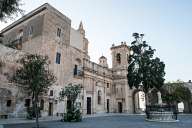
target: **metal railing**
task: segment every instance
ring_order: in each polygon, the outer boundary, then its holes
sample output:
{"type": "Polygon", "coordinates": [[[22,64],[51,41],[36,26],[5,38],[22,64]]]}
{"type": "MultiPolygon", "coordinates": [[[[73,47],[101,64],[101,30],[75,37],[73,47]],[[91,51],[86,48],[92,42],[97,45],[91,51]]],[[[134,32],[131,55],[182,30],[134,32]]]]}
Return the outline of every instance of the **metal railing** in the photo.
{"type": "Polygon", "coordinates": [[[169,116],[168,115],[172,117],[172,119],[177,120],[178,111],[176,106],[174,105],[147,105],[146,108],[146,115],[147,119],[151,119],[155,116],[153,115],[169,116]]]}

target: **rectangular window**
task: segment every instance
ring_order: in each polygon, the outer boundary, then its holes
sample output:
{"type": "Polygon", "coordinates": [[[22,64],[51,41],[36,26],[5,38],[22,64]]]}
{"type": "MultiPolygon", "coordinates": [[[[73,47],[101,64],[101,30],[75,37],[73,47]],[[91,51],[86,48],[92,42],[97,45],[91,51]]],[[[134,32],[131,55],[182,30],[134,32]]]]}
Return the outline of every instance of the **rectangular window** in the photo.
{"type": "Polygon", "coordinates": [[[30,99],[25,99],[25,107],[30,107],[30,99]]]}
{"type": "Polygon", "coordinates": [[[53,96],[53,90],[50,90],[50,96],[53,96]]]}
{"type": "Polygon", "coordinates": [[[119,53],[117,53],[116,58],[117,63],[120,64],[121,64],[121,54],[119,53]]]}
{"type": "Polygon", "coordinates": [[[98,103],[100,106],[101,102],[101,96],[98,96],[98,103]]]}
{"type": "Polygon", "coordinates": [[[76,65],[75,64],[74,71],[74,75],[77,75],[78,66],[76,65]]]}
{"type": "Polygon", "coordinates": [[[11,105],[11,100],[7,100],[7,107],[10,107],[11,105]]]}
{"type": "Polygon", "coordinates": [[[60,37],[61,35],[61,29],[59,28],[57,28],[57,36],[60,37]]]}
{"type": "Polygon", "coordinates": [[[23,29],[20,29],[18,33],[17,34],[17,38],[16,36],[17,40],[16,38],[17,41],[15,43],[15,48],[19,50],[23,49],[22,48],[23,36],[23,29]]]}
{"type": "Polygon", "coordinates": [[[30,26],[29,29],[29,33],[28,31],[30,37],[33,33],[33,26],[30,26]]]}
{"type": "Polygon", "coordinates": [[[98,104],[101,104],[101,90],[99,90],[98,93],[98,104]]]}
{"type": "Polygon", "coordinates": [[[107,83],[107,88],[109,88],[109,83],[107,83]]]}
{"type": "Polygon", "coordinates": [[[21,28],[17,34],[17,40],[18,40],[23,37],[23,28],[22,30],[21,28]]]}
{"type": "Polygon", "coordinates": [[[56,56],[56,63],[59,64],[60,64],[61,53],[58,53],[57,51],[56,56]]]}

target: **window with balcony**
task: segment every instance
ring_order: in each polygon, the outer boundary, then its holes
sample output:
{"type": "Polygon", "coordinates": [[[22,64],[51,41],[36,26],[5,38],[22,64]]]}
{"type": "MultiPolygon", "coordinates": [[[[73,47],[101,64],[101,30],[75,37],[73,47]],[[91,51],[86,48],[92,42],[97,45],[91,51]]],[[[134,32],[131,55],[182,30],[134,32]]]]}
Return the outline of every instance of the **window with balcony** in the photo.
{"type": "Polygon", "coordinates": [[[74,68],[74,76],[82,76],[83,74],[83,72],[81,68],[79,67],[81,66],[75,65],[74,68]]]}

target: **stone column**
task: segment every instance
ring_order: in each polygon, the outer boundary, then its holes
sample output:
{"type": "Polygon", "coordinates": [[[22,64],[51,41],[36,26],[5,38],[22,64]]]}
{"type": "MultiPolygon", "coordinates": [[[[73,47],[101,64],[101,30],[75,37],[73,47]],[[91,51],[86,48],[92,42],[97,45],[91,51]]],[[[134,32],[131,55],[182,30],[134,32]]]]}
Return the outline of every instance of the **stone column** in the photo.
{"type": "Polygon", "coordinates": [[[82,110],[84,115],[88,114],[87,113],[87,100],[86,91],[84,87],[83,90],[84,88],[83,93],[83,104],[82,109],[84,110],[82,110]]]}
{"type": "Polygon", "coordinates": [[[129,102],[128,104],[129,101],[128,96],[129,98],[128,90],[128,86],[125,84],[124,96],[125,100],[125,108],[124,109],[125,113],[128,113],[129,109],[129,102]]]}
{"type": "Polygon", "coordinates": [[[107,112],[107,105],[106,107],[107,103],[107,99],[106,96],[107,90],[106,92],[105,82],[104,84],[104,89],[103,87],[104,91],[104,112],[107,112]]]}
{"type": "Polygon", "coordinates": [[[96,112],[96,102],[97,90],[96,92],[97,89],[96,88],[97,84],[96,86],[97,82],[93,77],[92,82],[93,82],[92,85],[93,86],[92,89],[91,104],[91,114],[95,114],[96,112]]]}

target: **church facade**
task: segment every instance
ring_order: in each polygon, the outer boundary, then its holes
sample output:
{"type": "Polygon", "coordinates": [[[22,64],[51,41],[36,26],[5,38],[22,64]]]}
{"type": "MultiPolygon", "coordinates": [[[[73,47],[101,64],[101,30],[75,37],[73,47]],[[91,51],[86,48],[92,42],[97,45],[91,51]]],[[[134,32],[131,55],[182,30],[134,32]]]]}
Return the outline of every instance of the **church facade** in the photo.
{"type": "Polygon", "coordinates": [[[111,112],[128,113],[133,113],[133,100],[132,96],[133,90],[129,89],[127,77],[128,58],[130,50],[126,43],[123,42],[117,46],[113,45],[111,46],[112,64],[112,68],[109,68],[107,62],[107,58],[103,56],[100,57],[98,64],[91,61],[88,52],[88,46],[89,42],[85,35],[85,31],[81,22],[78,29],[71,28],[71,20],[53,7],[46,3],[21,18],[2,30],[3,38],[3,45],[0,45],[1,52],[0,57],[2,64],[0,72],[0,92],[2,92],[0,95],[1,100],[0,105],[0,112],[5,112],[14,117],[17,116],[24,116],[26,112],[26,108],[32,106],[31,97],[18,89],[17,87],[8,82],[4,75],[9,72],[16,69],[16,61],[26,53],[44,55],[49,56],[49,68],[55,75],[57,79],[56,83],[50,87],[47,95],[43,96],[39,98],[42,116],[47,116],[58,115],[66,112],[66,108],[67,100],[59,101],[59,92],[68,84],[79,84],[82,88],[81,93],[78,97],[77,102],[83,114],[90,114],[111,112]],[[5,47],[10,46],[14,48],[5,47]]]}

